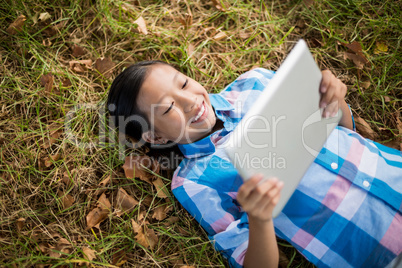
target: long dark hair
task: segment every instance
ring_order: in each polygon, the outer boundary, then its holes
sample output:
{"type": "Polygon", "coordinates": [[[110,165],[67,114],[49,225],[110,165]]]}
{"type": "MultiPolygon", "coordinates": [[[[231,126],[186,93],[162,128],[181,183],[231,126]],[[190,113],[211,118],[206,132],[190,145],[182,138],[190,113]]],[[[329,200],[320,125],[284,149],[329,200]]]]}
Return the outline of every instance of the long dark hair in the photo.
{"type": "Polygon", "coordinates": [[[142,140],[142,135],[144,131],[144,127],[150,127],[150,122],[146,115],[140,110],[137,104],[138,96],[142,86],[149,73],[150,67],[157,64],[171,65],[165,62],[157,60],[150,61],[142,61],[132,65],[127,68],[115,78],[110,88],[106,105],[107,110],[114,126],[120,133],[130,137],[140,144],[146,147],[147,154],[154,157],[171,155],[174,154],[182,156],[181,152],[176,145],[166,146],[160,146],[161,149],[142,140]]]}

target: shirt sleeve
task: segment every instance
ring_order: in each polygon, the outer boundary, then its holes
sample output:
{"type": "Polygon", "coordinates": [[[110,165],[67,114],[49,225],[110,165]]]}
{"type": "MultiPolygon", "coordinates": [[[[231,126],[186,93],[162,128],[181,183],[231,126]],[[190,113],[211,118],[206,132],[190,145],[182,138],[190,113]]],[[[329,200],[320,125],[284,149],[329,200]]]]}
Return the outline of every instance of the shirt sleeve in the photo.
{"type": "Polygon", "coordinates": [[[349,110],[351,115],[353,127],[353,131],[356,131],[355,122],[354,117],[350,106],[348,103],[349,110]]]}
{"type": "Polygon", "coordinates": [[[172,184],[172,190],[174,195],[182,205],[201,225],[206,231],[216,250],[220,251],[228,260],[231,267],[242,267],[245,255],[248,245],[249,232],[247,215],[240,207],[235,200],[236,193],[232,192],[224,192],[210,186],[196,182],[203,181],[204,174],[198,176],[193,173],[186,174],[186,178],[180,177],[176,172],[172,184]]]}

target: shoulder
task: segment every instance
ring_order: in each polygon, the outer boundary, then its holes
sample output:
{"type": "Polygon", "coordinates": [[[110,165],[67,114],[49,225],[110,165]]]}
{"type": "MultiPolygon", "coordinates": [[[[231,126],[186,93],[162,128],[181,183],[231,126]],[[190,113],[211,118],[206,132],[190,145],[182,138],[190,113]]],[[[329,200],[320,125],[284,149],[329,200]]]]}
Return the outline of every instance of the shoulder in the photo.
{"type": "Polygon", "coordinates": [[[249,90],[253,90],[262,91],[273,77],[275,72],[273,71],[262,68],[255,68],[241,75],[234,81],[225,88],[221,93],[221,94],[225,95],[226,92],[230,92],[235,91],[240,92],[249,90]]]}

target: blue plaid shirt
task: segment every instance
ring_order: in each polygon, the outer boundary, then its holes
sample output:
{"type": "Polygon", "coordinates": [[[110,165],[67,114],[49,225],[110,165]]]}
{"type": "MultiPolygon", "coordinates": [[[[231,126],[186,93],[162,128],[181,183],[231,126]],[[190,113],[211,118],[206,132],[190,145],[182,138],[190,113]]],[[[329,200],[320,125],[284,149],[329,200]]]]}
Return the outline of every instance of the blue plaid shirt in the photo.
{"type": "MultiPolygon", "coordinates": [[[[355,132],[339,126],[331,134],[320,153],[308,170],[291,198],[281,213],[274,221],[276,235],[290,243],[311,262],[319,267],[384,267],[402,252],[402,159],[401,152],[384,146],[362,137],[355,132]]],[[[172,183],[172,191],[180,203],[202,226],[207,232],[216,249],[224,254],[231,266],[241,268],[248,245],[249,232],[247,215],[236,200],[237,192],[242,183],[242,179],[225,154],[222,144],[226,141],[243,116],[253,104],[273,76],[273,72],[263,69],[255,69],[242,75],[219,94],[211,94],[210,99],[215,111],[216,116],[224,122],[224,128],[194,143],[179,146],[185,157],[175,172],[172,183]]]]}

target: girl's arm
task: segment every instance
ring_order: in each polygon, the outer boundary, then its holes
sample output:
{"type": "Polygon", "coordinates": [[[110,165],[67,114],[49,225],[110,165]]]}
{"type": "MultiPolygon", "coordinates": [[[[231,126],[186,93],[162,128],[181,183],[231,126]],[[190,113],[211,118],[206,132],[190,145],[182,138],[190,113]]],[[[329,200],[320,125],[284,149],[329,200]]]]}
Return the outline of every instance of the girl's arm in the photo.
{"type": "Polygon", "coordinates": [[[260,184],[259,183],[263,178],[261,174],[257,174],[251,178],[240,187],[237,197],[238,202],[242,205],[243,209],[248,213],[249,223],[249,242],[247,251],[245,255],[244,263],[244,267],[278,267],[279,259],[279,255],[272,217],[272,212],[280,197],[280,191],[284,185],[275,178],[268,180],[266,180],[260,184]]]}
{"type": "Polygon", "coordinates": [[[321,99],[320,102],[320,108],[324,108],[323,111],[323,117],[332,117],[336,115],[338,108],[342,110],[343,115],[338,125],[340,125],[353,130],[353,123],[351,115],[349,108],[344,99],[347,91],[347,88],[345,84],[334,76],[331,71],[327,70],[322,71],[322,80],[320,86],[321,99]]]}

